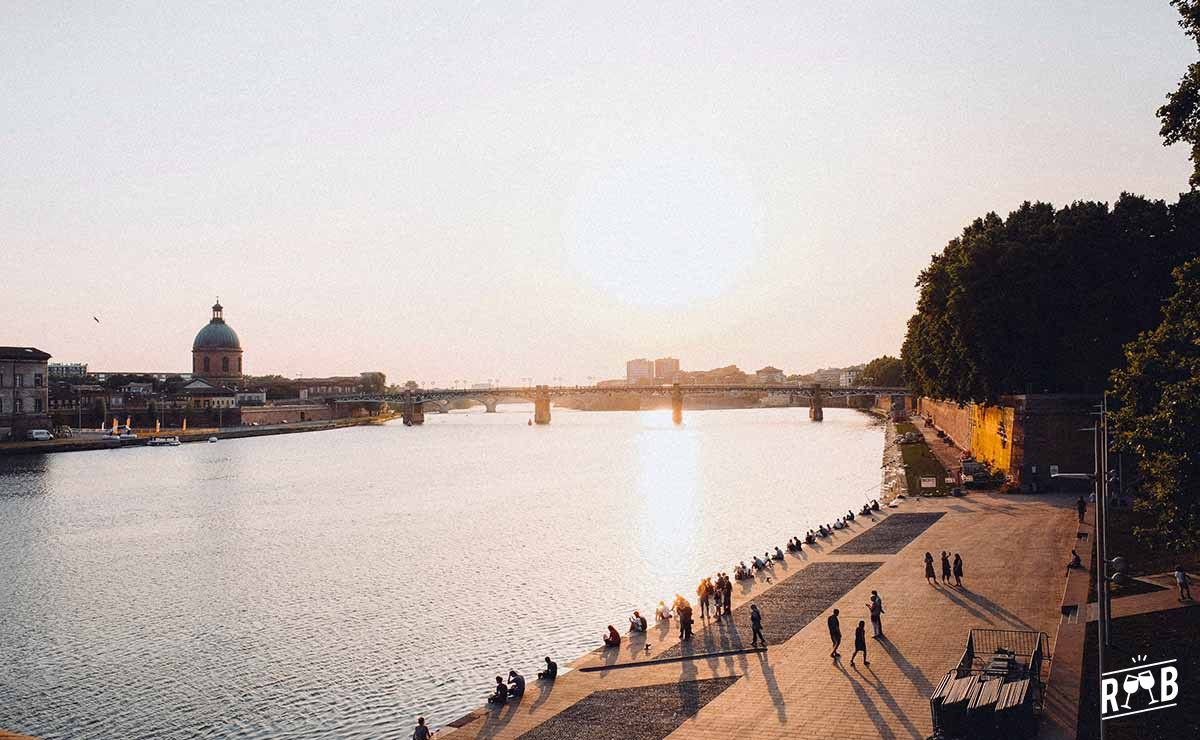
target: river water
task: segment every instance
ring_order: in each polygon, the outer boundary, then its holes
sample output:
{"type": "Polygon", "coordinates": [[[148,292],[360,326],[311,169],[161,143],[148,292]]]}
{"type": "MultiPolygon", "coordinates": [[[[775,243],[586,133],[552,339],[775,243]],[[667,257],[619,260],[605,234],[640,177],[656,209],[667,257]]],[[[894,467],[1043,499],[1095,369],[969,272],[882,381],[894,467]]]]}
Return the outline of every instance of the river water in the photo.
{"type": "Polygon", "coordinates": [[[588,413],[556,409],[550,427],[528,427],[530,407],[502,406],[496,415],[473,411],[427,416],[425,427],[379,426],[159,448],[155,447],[0,459],[0,728],[50,738],[318,737],[407,738],[418,713],[438,727],[481,703],[496,676],[513,667],[531,677],[546,654],[564,663],[595,647],[609,622],[624,630],[628,613],[680,592],[692,597],[697,579],[861,506],[879,483],[883,427],[859,412],[827,408],[824,423],[811,423],[804,408],[687,412],[683,427],[673,428],[668,411],[588,413]]]}

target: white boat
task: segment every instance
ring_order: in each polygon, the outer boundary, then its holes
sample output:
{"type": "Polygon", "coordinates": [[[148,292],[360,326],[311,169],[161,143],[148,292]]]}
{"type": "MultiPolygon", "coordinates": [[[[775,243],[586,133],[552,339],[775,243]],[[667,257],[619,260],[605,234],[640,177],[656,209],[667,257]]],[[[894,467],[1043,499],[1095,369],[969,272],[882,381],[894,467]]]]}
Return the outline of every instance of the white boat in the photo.
{"type": "Polygon", "coordinates": [[[209,443],[214,443],[218,441],[218,437],[214,436],[211,436],[208,440],[209,443]]]}
{"type": "Polygon", "coordinates": [[[148,443],[149,446],[179,446],[181,443],[177,436],[171,436],[167,437],[158,437],[151,439],[148,443]]]}

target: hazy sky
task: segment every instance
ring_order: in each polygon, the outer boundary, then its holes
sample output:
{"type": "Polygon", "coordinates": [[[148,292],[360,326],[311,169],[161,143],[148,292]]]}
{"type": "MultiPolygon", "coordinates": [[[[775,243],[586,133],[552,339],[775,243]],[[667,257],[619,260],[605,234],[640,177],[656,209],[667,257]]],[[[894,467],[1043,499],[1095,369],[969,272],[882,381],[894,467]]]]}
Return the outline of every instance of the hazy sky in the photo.
{"type": "Polygon", "coordinates": [[[191,340],[218,294],[242,340],[247,372],[315,375],[382,369],[394,380],[620,377],[628,357],[674,355],[690,370],[735,362],[750,371],[768,363],[797,372],[897,353],[915,301],[915,273],[971,219],[993,209],[1005,214],[1024,200],[1116,199],[1122,189],[1171,200],[1185,187],[1189,167],[1183,147],[1162,148],[1154,111],[1196,55],[1166,0],[987,2],[518,3],[142,2],[84,3],[14,0],[0,14],[0,344],[27,344],[98,369],[188,370],[191,340]]]}

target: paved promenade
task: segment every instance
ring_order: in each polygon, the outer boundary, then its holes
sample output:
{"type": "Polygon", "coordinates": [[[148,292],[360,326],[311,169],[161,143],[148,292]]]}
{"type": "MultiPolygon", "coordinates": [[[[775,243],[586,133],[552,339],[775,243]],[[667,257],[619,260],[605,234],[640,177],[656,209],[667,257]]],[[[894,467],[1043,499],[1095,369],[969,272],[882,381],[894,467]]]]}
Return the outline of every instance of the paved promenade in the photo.
{"type": "MultiPolygon", "coordinates": [[[[903,738],[921,740],[933,732],[927,699],[933,685],[961,657],[970,628],[1037,630],[1048,634],[1053,656],[1065,581],[1064,570],[1078,530],[1071,496],[1010,496],[974,491],[965,498],[909,499],[870,520],[861,517],[851,527],[776,566],[776,578],[735,585],[734,623],[715,626],[697,620],[697,634],[688,648],[677,645],[676,630],[652,626],[648,638],[628,640],[617,650],[597,651],[580,658],[551,686],[530,679],[526,696],[502,709],[481,709],[438,733],[440,738],[632,738],[903,738]],[[866,619],[870,590],[878,590],[884,602],[886,641],[867,640],[871,667],[849,665],[856,621],[866,619]],[[927,550],[937,557],[944,550],[962,555],[965,565],[964,589],[929,585],[924,578],[923,555],[927,550]],[[772,643],[768,651],[748,651],[749,627],[744,615],[751,600],[763,609],[764,630],[772,643]],[[825,620],[832,607],[841,609],[842,663],[832,662],[825,620]],[[686,657],[690,652],[733,651],[719,657],[686,657]]],[[[488,690],[491,676],[479,676],[481,698],[488,690]]]]}

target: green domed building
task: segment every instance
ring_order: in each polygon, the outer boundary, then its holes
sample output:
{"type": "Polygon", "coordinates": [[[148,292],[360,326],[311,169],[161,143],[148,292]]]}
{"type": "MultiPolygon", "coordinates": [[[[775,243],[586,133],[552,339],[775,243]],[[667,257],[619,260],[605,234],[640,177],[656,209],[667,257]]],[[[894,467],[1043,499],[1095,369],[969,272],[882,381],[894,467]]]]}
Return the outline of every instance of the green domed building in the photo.
{"type": "Polygon", "coordinates": [[[212,306],[212,319],[197,334],[193,343],[193,376],[224,384],[235,384],[242,376],[242,358],[243,352],[238,335],[223,319],[223,308],[219,301],[212,306]]]}

